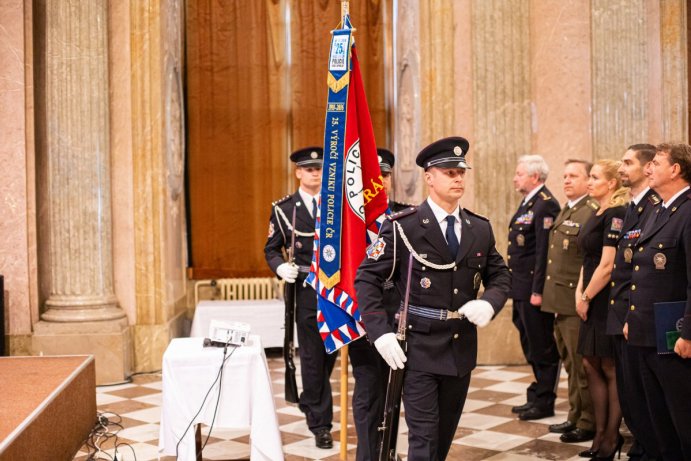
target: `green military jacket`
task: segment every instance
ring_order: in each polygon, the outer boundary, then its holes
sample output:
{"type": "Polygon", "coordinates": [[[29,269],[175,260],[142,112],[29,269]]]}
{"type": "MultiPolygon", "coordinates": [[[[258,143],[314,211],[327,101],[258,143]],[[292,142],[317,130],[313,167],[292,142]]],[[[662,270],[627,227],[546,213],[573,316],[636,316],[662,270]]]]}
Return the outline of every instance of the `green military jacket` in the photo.
{"type": "Polygon", "coordinates": [[[565,206],[554,221],[549,234],[548,261],[541,309],[546,312],[556,313],[562,315],[576,315],[575,296],[575,291],[578,281],[583,260],[583,254],[577,243],[579,233],[584,225],[599,208],[597,202],[587,196],[578,201],[571,209],[565,206]]]}

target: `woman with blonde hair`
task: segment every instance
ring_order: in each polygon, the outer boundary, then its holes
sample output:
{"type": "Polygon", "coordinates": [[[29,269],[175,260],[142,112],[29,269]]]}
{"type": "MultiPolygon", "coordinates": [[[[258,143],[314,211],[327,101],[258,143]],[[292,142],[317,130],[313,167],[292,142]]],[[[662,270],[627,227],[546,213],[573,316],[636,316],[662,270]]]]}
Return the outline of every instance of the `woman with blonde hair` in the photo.
{"type": "Polygon", "coordinates": [[[622,185],[617,171],[621,162],[605,159],[594,163],[588,179],[588,194],[600,204],[599,210],[579,231],[578,244],[585,254],[576,293],[576,311],[582,320],[579,334],[578,353],[582,355],[594,411],[596,433],[590,450],[581,451],[580,456],[596,459],[613,459],[615,453],[620,452],[623,440],[619,432],[622,416],[617,392],[613,342],[611,336],[605,335],[610,281],[619,234],[622,228],[630,190],[622,185]]]}

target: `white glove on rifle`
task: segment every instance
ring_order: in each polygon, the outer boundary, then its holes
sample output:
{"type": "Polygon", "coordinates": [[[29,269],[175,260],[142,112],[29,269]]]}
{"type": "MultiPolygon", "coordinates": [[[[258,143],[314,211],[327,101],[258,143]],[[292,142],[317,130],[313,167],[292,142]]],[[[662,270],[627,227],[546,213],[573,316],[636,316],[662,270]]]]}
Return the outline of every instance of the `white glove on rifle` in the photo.
{"type": "Polygon", "coordinates": [[[293,263],[284,262],[278,266],[276,271],[277,275],[288,283],[295,283],[298,273],[298,266],[293,263]]]}
{"type": "Polygon", "coordinates": [[[463,315],[472,323],[482,328],[488,325],[494,314],[494,309],[488,301],[479,299],[475,300],[472,300],[463,305],[458,311],[459,313],[463,315]]]}
{"type": "Polygon", "coordinates": [[[399,344],[395,333],[386,333],[373,342],[377,350],[389,366],[394,370],[404,368],[404,363],[407,359],[404,352],[399,344]]]}

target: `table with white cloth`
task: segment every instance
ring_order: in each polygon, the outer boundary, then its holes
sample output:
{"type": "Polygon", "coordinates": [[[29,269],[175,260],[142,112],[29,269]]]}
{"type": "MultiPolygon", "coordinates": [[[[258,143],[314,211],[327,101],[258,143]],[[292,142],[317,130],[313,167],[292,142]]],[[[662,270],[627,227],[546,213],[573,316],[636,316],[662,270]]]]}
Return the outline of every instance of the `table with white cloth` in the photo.
{"type": "MultiPolygon", "coordinates": [[[[223,358],[223,348],[203,347],[203,338],[175,338],[168,346],[163,357],[162,401],[159,442],[159,452],[165,455],[175,455],[178,442],[182,436],[178,449],[178,459],[182,461],[196,460],[195,437],[195,425],[201,423],[211,426],[219,390],[219,382],[215,384],[198,416],[192,421],[193,417],[199,410],[205,395],[218,375],[223,358]],[[184,430],[189,426],[187,432],[182,438],[184,430]]],[[[250,428],[251,461],[279,461],[284,459],[268,367],[260,339],[257,335],[250,335],[248,344],[234,349],[229,345],[222,378],[222,386],[214,427],[232,429],[250,428]]]]}
{"type": "Polygon", "coordinates": [[[190,333],[190,337],[206,337],[209,333],[209,325],[212,320],[216,320],[241,322],[249,324],[252,334],[258,334],[261,338],[264,347],[283,347],[284,335],[284,320],[285,306],[284,301],[275,299],[269,300],[238,300],[234,301],[222,300],[210,300],[200,301],[196,307],[190,333]]]}

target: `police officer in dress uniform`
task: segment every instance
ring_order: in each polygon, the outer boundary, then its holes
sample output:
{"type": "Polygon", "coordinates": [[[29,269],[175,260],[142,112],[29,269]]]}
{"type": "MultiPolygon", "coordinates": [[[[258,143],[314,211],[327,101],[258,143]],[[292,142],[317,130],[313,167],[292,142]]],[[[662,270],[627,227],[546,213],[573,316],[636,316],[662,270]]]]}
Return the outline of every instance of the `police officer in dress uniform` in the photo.
{"type": "Polygon", "coordinates": [[[296,176],[300,183],[298,191],[273,203],[269,226],[268,238],[264,249],[266,261],[271,269],[287,283],[296,283],[296,319],[303,390],[299,398],[299,408],[305,414],[308,427],[315,436],[316,446],[320,448],[332,448],[333,442],[331,434],[332,422],[332,393],[329,379],[335,363],[336,355],[327,354],[317,327],[316,313],[317,309],[317,299],[315,291],[309,286],[303,284],[308,273],[312,258],[317,200],[320,193],[323,156],[323,149],[319,147],[308,147],[293,152],[289,158],[296,164],[296,176]],[[291,243],[291,233],[295,233],[294,263],[285,261],[283,250],[287,251],[291,243]],[[295,229],[292,229],[293,208],[296,212],[295,229]]]}
{"type": "Polygon", "coordinates": [[[629,300],[629,309],[624,330],[628,340],[628,349],[639,357],[637,363],[628,362],[630,366],[638,366],[637,372],[642,378],[645,398],[657,440],[660,457],[664,460],[691,460],[691,231],[691,146],[684,144],[663,144],[658,146],[650,171],[649,184],[659,195],[662,201],[645,225],[631,255],[632,272],[629,300]],[[657,354],[654,303],[685,301],[685,310],[682,322],[677,325],[680,336],[674,343],[674,354],[657,354]]]}
{"type": "Polygon", "coordinates": [[[476,366],[477,348],[477,326],[484,327],[504,305],[510,289],[510,275],[503,259],[495,249],[495,241],[491,226],[487,219],[461,208],[458,203],[464,192],[464,176],[469,167],[465,158],[470,143],[459,136],[439,140],[424,148],[417,156],[416,163],[425,169],[425,179],[431,195],[420,205],[389,216],[382,226],[378,239],[371,244],[357,274],[355,283],[359,305],[368,336],[387,363],[395,369],[406,367],[403,388],[403,401],[408,432],[408,461],[446,459],[460,418],[467,394],[471,370],[476,366]],[[390,325],[382,301],[384,281],[391,279],[401,294],[405,292],[406,284],[410,281],[410,291],[407,332],[407,356],[400,347],[390,325]],[[414,256],[411,279],[407,280],[408,262],[411,252],[414,256]],[[481,283],[485,288],[482,298],[476,299],[481,283]]]}
{"type": "Polygon", "coordinates": [[[383,148],[378,148],[377,151],[378,152],[379,164],[382,176],[384,188],[388,198],[389,210],[393,213],[401,211],[412,206],[412,204],[395,201],[391,199],[392,193],[392,172],[395,161],[394,155],[390,150],[383,148]]]}
{"type": "Polygon", "coordinates": [[[566,160],[563,178],[563,188],[568,201],[553,223],[549,235],[547,274],[543,292],[542,311],[556,314],[554,328],[554,332],[558,351],[568,375],[569,411],[567,421],[549,426],[549,432],[562,433],[560,440],[568,443],[590,441],[594,435],[594,421],[593,408],[581,356],[577,352],[578,339],[581,320],[576,314],[575,293],[583,260],[583,252],[578,248],[577,240],[580,230],[599,208],[597,203],[587,196],[587,181],[592,164],[581,160],[566,160]]]}
{"type": "MultiPolygon", "coordinates": [[[[386,391],[388,379],[389,367],[370,342],[363,340],[351,342],[348,347],[355,383],[352,402],[354,422],[358,440],[356,455],[356,461],[376,461],[378,457],[381,433],[378,429],[383,419],[386,391]]],[[[389,317],[390,331],[395,331],[394,316],[400,305],[400,295],[390,280],[384,284],[383,303],[389,317]]],[[[390,198],[392,168],[395,161],[393,153],[387,149],[377,148],[378,156],[385,192],[390,198]]],[[[389,200],[389,209],[392,213],[412,206],[389,200]]]]}
{"type": "Polygon", "coordinates": [[[632,258],[636,242],[646,221],[660,201],[659,196],[649,187],[646,171],[655,154],[655,146],[648,144],[637,144],[629,147],[624,154],[618,171],[622,181],[622,185],[630,188],[631,201],[628,207],[619,236],[611,278],[609,308],[607,317],[606,334],[612,335],[615,354],[616,379],[620,405],[627,426],[634,436],[634,443],[628,454],[631,460],[651,459],[657,456],[657,445],[651,421],[648,415],[645,400],[640,397],[644,395],[640,374],[628,372],[626,365],[628,361],[638,359],[633,354],[629,354],[626,342],[623,336],[623,328],[629,308],[629,294],[633,269],[632,258]]]}
{"type": "Polygon", "coordinates": [[[519,158],[513,181],[515,189],[524,196],[517,210],[511,219],[509,229],[508,264],[512,274],[513,322],[519,332],[520,341],[526,359],[532,368],[535,379],[527,389],[527,403],[512,408],[513,413],[519,413],[520,420],[534,420],[554,415],[555,392],[559,369],[559,358],[554,337],[554,314],[541,311],[542,295],[546,273],[549,231],[560,210],[559,204],[544,184],[549,171],[547,163],[540,155],[526,155],[519,158]]]}

